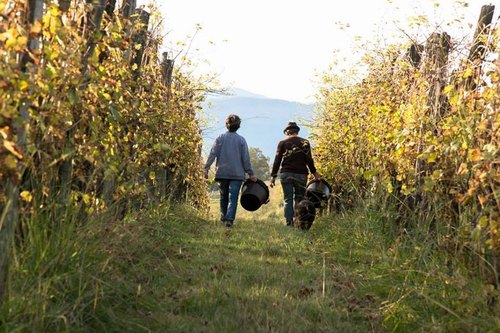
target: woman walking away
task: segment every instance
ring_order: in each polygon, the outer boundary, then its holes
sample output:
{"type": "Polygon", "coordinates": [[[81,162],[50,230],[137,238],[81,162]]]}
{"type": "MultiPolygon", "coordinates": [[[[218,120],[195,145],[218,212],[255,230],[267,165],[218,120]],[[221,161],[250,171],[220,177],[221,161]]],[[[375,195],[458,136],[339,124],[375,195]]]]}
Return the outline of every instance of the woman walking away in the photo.
{"type": "Polygon", "coordinates": [[[315,179],[319,181],[320,177],[315,168],[309,141],[298,136],[300,128],[295,122],[289,122],[284,130],[287,137],[278,143],[277,149],[272,169],[270,186],[274,188],[279,168],[280,170],[280,181],[283,189],[284,199],[284,214],[287,226],[293,226],[294,206],[302,200],[304,196],[307,182],[308,169],[315,179]]]}
{"type": "Polygon", "coordinates": [[[218,136],[212,147],[204,169],[204,175],[207,180],[210,167],[216,160],[216,171],[215,180],[219,183],[220,195],[220,201],[221,223],[228,227],[232,226],[235,219],[240,189],[246,173],[253,182],[257,181],[251,166],[250,157],[246,140],[235,132],[240,128],[241,120],[237,115],[231,114],[226,119],[226,127],[228,131],[218,136]]]}

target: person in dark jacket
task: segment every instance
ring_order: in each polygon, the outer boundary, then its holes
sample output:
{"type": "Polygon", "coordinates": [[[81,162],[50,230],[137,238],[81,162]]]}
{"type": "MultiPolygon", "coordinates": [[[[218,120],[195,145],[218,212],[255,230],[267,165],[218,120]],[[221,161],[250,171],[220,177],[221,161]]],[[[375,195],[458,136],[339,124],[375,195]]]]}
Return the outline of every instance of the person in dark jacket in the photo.
{"type": "Polygon", "coordinates": [[[270,186],[274,187],[279,170],[280,176],[280,181],[283,189],[284,199],[284,214],[287,226],[293,226],[294,206],[304,198],[308,174],[309,172],[313,175],[315,180],[319,180],[320,177],[316,170],[312,156],[311,147],[309,141],[298,136],[300,128],[295,122],[288,122],[283,132],[288,136],[279,142],[274,160],[272,169],[270,186]]]}
{"type": "Polygon", "coordinates": [[[235,132],[240,128],[241,120],[237,115],[231,114],[226,118],[226,127],[228,131],[218,136],[212,147],[204,168],[204,175],[207,180],[209,170],[214,161],[216,161],[216,171],[215,180],[219,183],[220,197],[221,223],[228,227],[233,225],[237,209],[239,193],[242,184],[247,173],[251,181],[257,181],[252,168],[247,144],[245,139],[235,132]]]}

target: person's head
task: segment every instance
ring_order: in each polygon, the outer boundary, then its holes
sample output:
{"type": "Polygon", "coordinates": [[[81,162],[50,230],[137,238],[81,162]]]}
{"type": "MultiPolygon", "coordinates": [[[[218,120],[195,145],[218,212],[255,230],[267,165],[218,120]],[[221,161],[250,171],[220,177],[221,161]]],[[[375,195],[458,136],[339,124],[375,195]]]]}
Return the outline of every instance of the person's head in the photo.
{"type": "Polygon", "coordinates": [[[296,135],[299,133],[300,129],[296,122],[288,122],[284,130],[284,134],[289,135],[296,135]]]}
{"type": "Polygon", "coordinates": [[[231,132],[235,132],[240,128],[241,120],[238,115],[233,114],[231,114],[227,116],[226,121],[226,128],[231,132]]]}

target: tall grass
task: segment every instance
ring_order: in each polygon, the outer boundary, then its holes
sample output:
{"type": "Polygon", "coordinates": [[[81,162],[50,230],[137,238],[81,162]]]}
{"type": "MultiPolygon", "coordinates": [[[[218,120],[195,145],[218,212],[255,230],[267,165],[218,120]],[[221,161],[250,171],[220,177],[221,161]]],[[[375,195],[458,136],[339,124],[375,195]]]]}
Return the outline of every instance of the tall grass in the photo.
{"type": "Polygon", "coordinates": [[[392,219],[393,213],[367,205],[348,212],[318,217],[310,231],[306,232],[284,226],[281,203],[280,188],[271,190],[271,203],[261,208],[263,213],[239,211],[233,228],[221,227],[216,215],[207,219],[188,207],[159,205],[128,215],[120,222],[113,222],[113,216],[97,218],[82,226],[63,222],[57,232],[48,232],[42,216],[32,221],[23,242],[18,244],[10,276],[10,301],[0,309],[1,331],[8,332],[263,332],[494,332],[500,325],[498,318],[498,291],[470,273],[464,264],[445,253],[429,238],[410,237],[399,232],[392,219]]]}

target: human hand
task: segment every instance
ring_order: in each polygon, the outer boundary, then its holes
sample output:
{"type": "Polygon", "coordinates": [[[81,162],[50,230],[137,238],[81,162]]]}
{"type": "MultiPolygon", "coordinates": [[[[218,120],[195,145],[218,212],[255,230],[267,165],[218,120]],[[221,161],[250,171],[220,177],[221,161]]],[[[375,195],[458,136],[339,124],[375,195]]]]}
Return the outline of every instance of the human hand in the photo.
{"type": "Polygon", "coordinates": [[[204,178],[207,179],[209,178],[208,170],[207,172],[205,169],[204,174],[204,178]]]}
{"type": "Polygon", "coordinates": [[[321,177],[320,176],[316,171],[313,175],[314,176],[314,180],[316,181],[320,181],[321,177]]]}
{"type": "Polygon", "coordinates": [[[272,177],[271,181],[270,182],[270,186],[272,189],[275,185],[275,183],[276,177],[272,177]]]}
{"type": "Polygon", "coordinates": [[[259,179],[254,175],[252,175],[251,177],[250,175],[250,180],[253,182],[255,182],[259,179]]]}

